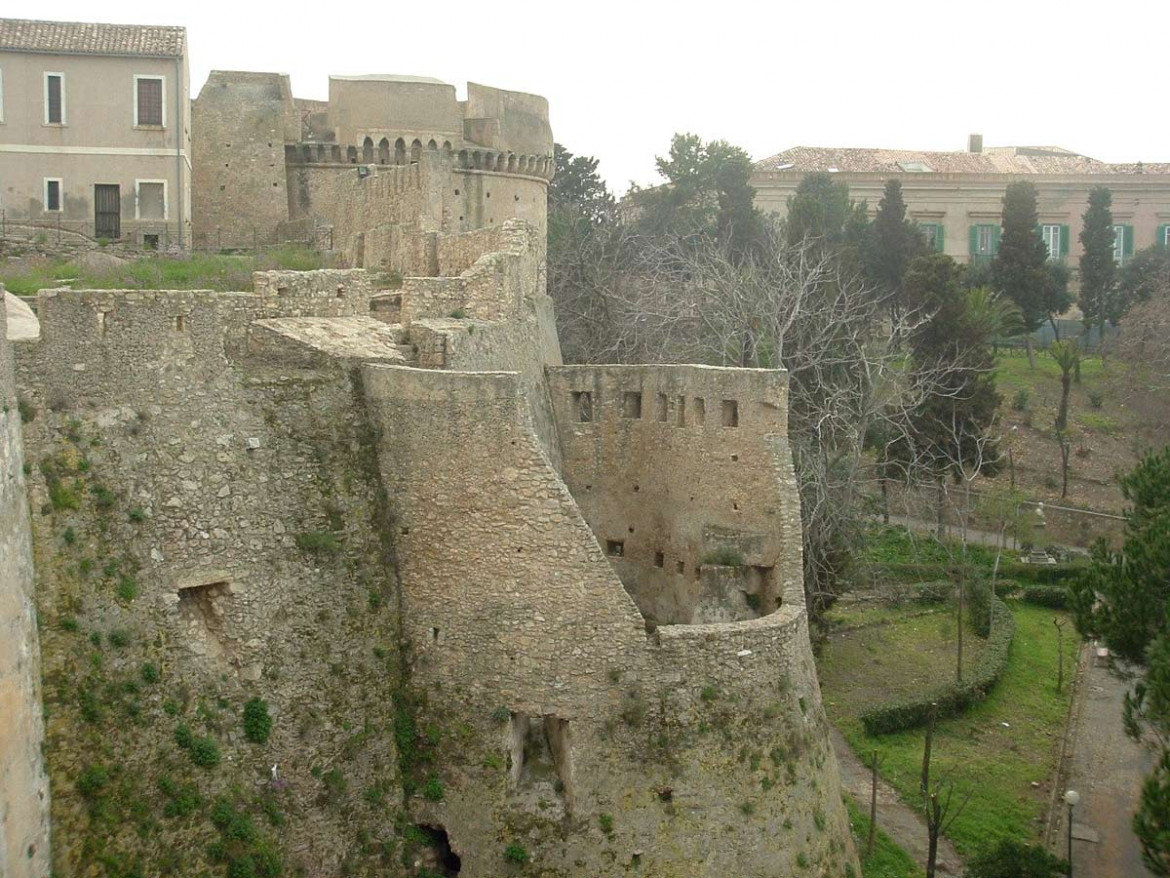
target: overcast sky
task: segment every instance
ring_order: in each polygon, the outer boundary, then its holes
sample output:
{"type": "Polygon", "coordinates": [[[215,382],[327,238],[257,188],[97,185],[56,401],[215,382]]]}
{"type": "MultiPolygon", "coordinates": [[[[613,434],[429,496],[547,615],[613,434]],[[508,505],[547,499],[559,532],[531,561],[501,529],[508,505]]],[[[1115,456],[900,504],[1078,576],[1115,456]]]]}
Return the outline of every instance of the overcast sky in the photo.
{"type": "Polygon", "coordinates": [[[964,148],[968,132],[981,132],[987,145],[1056,144],[1107,161],[1170,161],[1170,2],[988,2],[739,2],[501,2],[452,0],[404,2],[205,1],[189,3],[6,0],[0,16],[181,25],[188,27],[193,98],[212,69],[287,72],[297,97],[326,99],[328,74],[394,73],[435,76],[456,85],[462,98],[466,80],[547,96],[555,138],[574,153],[597,156],[603,176],[619,194],[632,182],[655,183],[654,156],[666,153],[672,133],[687,131],[736,143],[758,160],[792,146],[874,146],[939,150],[964,148]]]}

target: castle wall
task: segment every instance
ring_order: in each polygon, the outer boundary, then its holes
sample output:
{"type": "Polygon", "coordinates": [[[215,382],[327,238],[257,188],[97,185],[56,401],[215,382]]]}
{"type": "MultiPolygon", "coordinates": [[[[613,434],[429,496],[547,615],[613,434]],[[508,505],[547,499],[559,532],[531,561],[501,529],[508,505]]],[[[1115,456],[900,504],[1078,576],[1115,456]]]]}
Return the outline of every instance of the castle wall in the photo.
{"type": "Polygon", "coordinates": [[[49,787],[42,756],[44,729],[41,701],[40,651],[35,609],[32,539],[25,485],[21,419],[10,349],[3,289],[0,285],[0,573],[0,699],[0,823],[0,875],[16,878],[40,878],[49,874],[49,787]]]}
{"type": "Polygon", "coordinates": [[[201,248],[246,248],[269,243],[278,225],[289,219],[289,197],[286,180],[284,142],[300,138],[288,76],[279,74],[213,71],[192,105],[192,200],[195,246],[201,248]]]}
{"type": "Polygon", "coordinates": [[[434,761],[449,792],[444,802],[419,806],[418,818],[447,829],[466,876],[501,875],[505,844],[522,845],[538,868],[590,876],[620,875],[635,867],[659,877],[801,875],[804,857],[817,874],[843,875],[845,862],[856,868],[810,653],[803,604],[799,597],[766,618],[723,625],[675,626],[650,633],[532,429],[521,383],[514,374],[442,372],[366,365],[362,381],[379,437],[381,469],[398,531],[404,622],[416,685],[431,693],[424,716],[438,727],[460,722],[465,728],[457,750],[439,748],[434,761]],[[541,727],[552,753],[543,754],[529,730],[541,727]]]}
{"type": "Polygon", "coordinates": [[[773,612],[785,591],[801,592],[800,519],[795,480],[789,472],[777,479],[772,442],[779,442],[786,456],[787,382],[784,372],[696,366],[573,366],[550,370],[549,385],[565,460],[564,477],[580,507],[643,613],[660,622],[728,621],[773,612]],[[706,569],[715,565],[737,569],[706,569]]]}
{"type": "Polygon", "coordinates": [[[402,77],[345,77],[331,76],[329,80],[329,123],[337,141],[343,144],[361,144],[368,135],[377,145],[384,136],[393,144],[399,137],[409,144],[418,137],[424,144],[431,138],[455,141],[462,137],[462,128],[455,88],[447,83],[402,77]]]}
{"type": "Polygon", "coordinates": [[[43,648],[48,758],[53,787],[54,867],[58,875],[84,875],[100,859],[148,874],[194,872],[211,866],[207,852],[222,836],[210,818],[220,799],[249,815],[263,844],[283,858],[286,873],[337,874],[343,861],[367,871],[400,836],[393,823],[401,803],[400,758],[392,736],[399,671],[393,579],[366,422],[346,365],[318,360],[311,370],[257,356],[246,344],[255,317],[327,316],[336,297],[143,291],[49,292],[38,297],[43,337],[17,349],[21,389],[39,412],[28,428],[29,458],[38,462],[31,483],[43,648]],[[251,697],[266,700],[273,720],[271,738],[259,744],[244,737],[243,706],[251,697]],[[179,742],[180,726],[217,743],[218,764],[201,766],[179,742]],[[176,789],[190,808],[179,816],[176,789]]]}
{"type": "Polygon", "coordinates": [[[466,135],[468,139],[492,148],[509,150],[518,154],[552,155],[553,139],[548,117],[548,101],[540,96],[503,90],[475,83],[468,83],[467,98],[464,110],[466,135]]]}

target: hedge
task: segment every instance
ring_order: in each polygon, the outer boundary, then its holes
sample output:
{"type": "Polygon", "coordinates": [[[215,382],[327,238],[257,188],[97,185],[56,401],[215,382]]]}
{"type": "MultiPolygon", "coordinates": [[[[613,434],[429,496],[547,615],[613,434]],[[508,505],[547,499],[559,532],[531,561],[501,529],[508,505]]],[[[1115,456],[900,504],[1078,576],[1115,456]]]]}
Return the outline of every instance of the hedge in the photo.
{"type": "MultiPolygon", "coordinates": [[[[1072,581],[1081,575],[1089,566],[1083,563],[1062,563],[1047,565],[1022,563],[1005,559],[1001,564],[998,573],[998,578],[1018,580],[1022,582],[1049,585],[1072,581]]],[[[878,580],[889,582],[935,581],[948,577],[954,565],[943,562],[934,563],[886,562],[871,565],[871,569],[878,580]]]]}
{"type": "Polygon", "coordinates": [[[1068,609],[1070,594],[1066,587],[1047,585],[1034,585],[1024,589],[1021,595],[1022,600],[1027,603],[1054,609],[1068,609]]]}
{"type": "Polygon", "coordinates": [[[1029,564],[1015,562],[1001,566],[1000,575],[1005,578],[1009,578],[1041,585],[1055,585],[1061,583],[1070,583],[1089,569],[1089,565],[1082,563],[1060,563],[1051,565],[1029,564]]]}
{"type": "Polygon", "coordinates": [[[937,717],[942,718],[957,715],[984,698],[997,682],[1007,666],[1015,628],[1013,615],[1003,602],[995,597],[992,602],[994,617],[993,632],[980,659],[961,684],[952,683],[921,695],[886,704],[862,713],[860,718],[868,735],[875,736],[915,728],[927,724],[932,703],[937,703],[937,717]]]}

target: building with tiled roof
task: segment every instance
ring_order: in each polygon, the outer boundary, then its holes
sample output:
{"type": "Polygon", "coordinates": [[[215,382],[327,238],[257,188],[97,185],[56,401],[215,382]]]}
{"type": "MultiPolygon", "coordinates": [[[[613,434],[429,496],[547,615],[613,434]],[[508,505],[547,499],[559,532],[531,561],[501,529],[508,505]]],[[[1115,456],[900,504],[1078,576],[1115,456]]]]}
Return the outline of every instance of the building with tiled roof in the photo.
{"type": "Polygon", "coordinates": [[[1170,245],[1170,162],[1111,164],[1056,146],[1015,146],[983,148],[981,135],[970,136],[967,151],[930,151],[858,148],[795,147],[755,163],[751,182],[757,188],[756,205],[766,212],[786,213],[788,200],[805,174],[815,172],[835,173],[848,183],[854,201],[867,200],[872,213],[879,205],[886,179],[899,178],[909,214],[921,224],[935,249],[964,262],[993,256],[998,246],[1002,200],[1007,184],[1024,176],[1037,186],[1042,232],[1054,258],[1067,260],[1074,270],[1080,255],[1079,235],[1089,189],[1105,185],[1113,192],[1113,212],[1117,230],[1116,256],[1120,262],[1150,244],[1170,245]]]}
{"type": "Polygon", "coordinates": [[[0,207],[6,224],[13,227],[58,227],[95,238],[151,246],[186,246],[190,229],[190,106],[186,30],[180,27],[0,19],[0,207]]]}

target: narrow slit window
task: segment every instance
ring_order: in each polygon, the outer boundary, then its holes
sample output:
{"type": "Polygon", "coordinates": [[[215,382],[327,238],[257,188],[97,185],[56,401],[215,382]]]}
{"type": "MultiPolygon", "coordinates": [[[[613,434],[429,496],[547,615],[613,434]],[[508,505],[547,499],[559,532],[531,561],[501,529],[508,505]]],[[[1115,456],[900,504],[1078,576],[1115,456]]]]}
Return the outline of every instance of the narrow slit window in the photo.
{"type": "Polygon", "coordinates": [[[705,402],[704,398],[694,398],[694,423],[698,426],[703,426],[705,422],[705,402]]]}
{"type": "Polygon", "coordinates": [[[660,422],[666,422],[668,419],[668,396],[664,393],[658,393],[656,396],[656,419],[660,422]]]}
{"type": "Polygon", "coordinates": [[[63,125],[65,120],[65,113],[64,74],[50,73],[45,75],[45,123],[51,125],[63,125]]]}
{"type": "Polygon", "coordinates": [[[678,396],[676,403],[676,420],[677,426],[682,427],[686,425],[686,396],[678,396]]]}
{"type": "Polygon", "coordinates": [[[174,331],[178,333],[182,333],[186,331],[186,315],[176,315],[174,318],[174,331]]]}
{"type": "Polygon", "coordinates": [[[61,191],[62,181],[59,179],[45,179],[45,210],[54,212],[61,211],[61,191]]]}
{"type": "Polygon", "coordinates": [[[663,552],[660,551],[655,553],[654,565],[658,568],[664,568],[665,564],[665,557],[663,552]]]}
{"type": "Polygon", "coordinates": [[[591,422],[593,418],[592,394],[588,391],[582,391],[578,392],[573,392],[572,396],[574,409],[577,421],[582,423],[591,422]]]}

